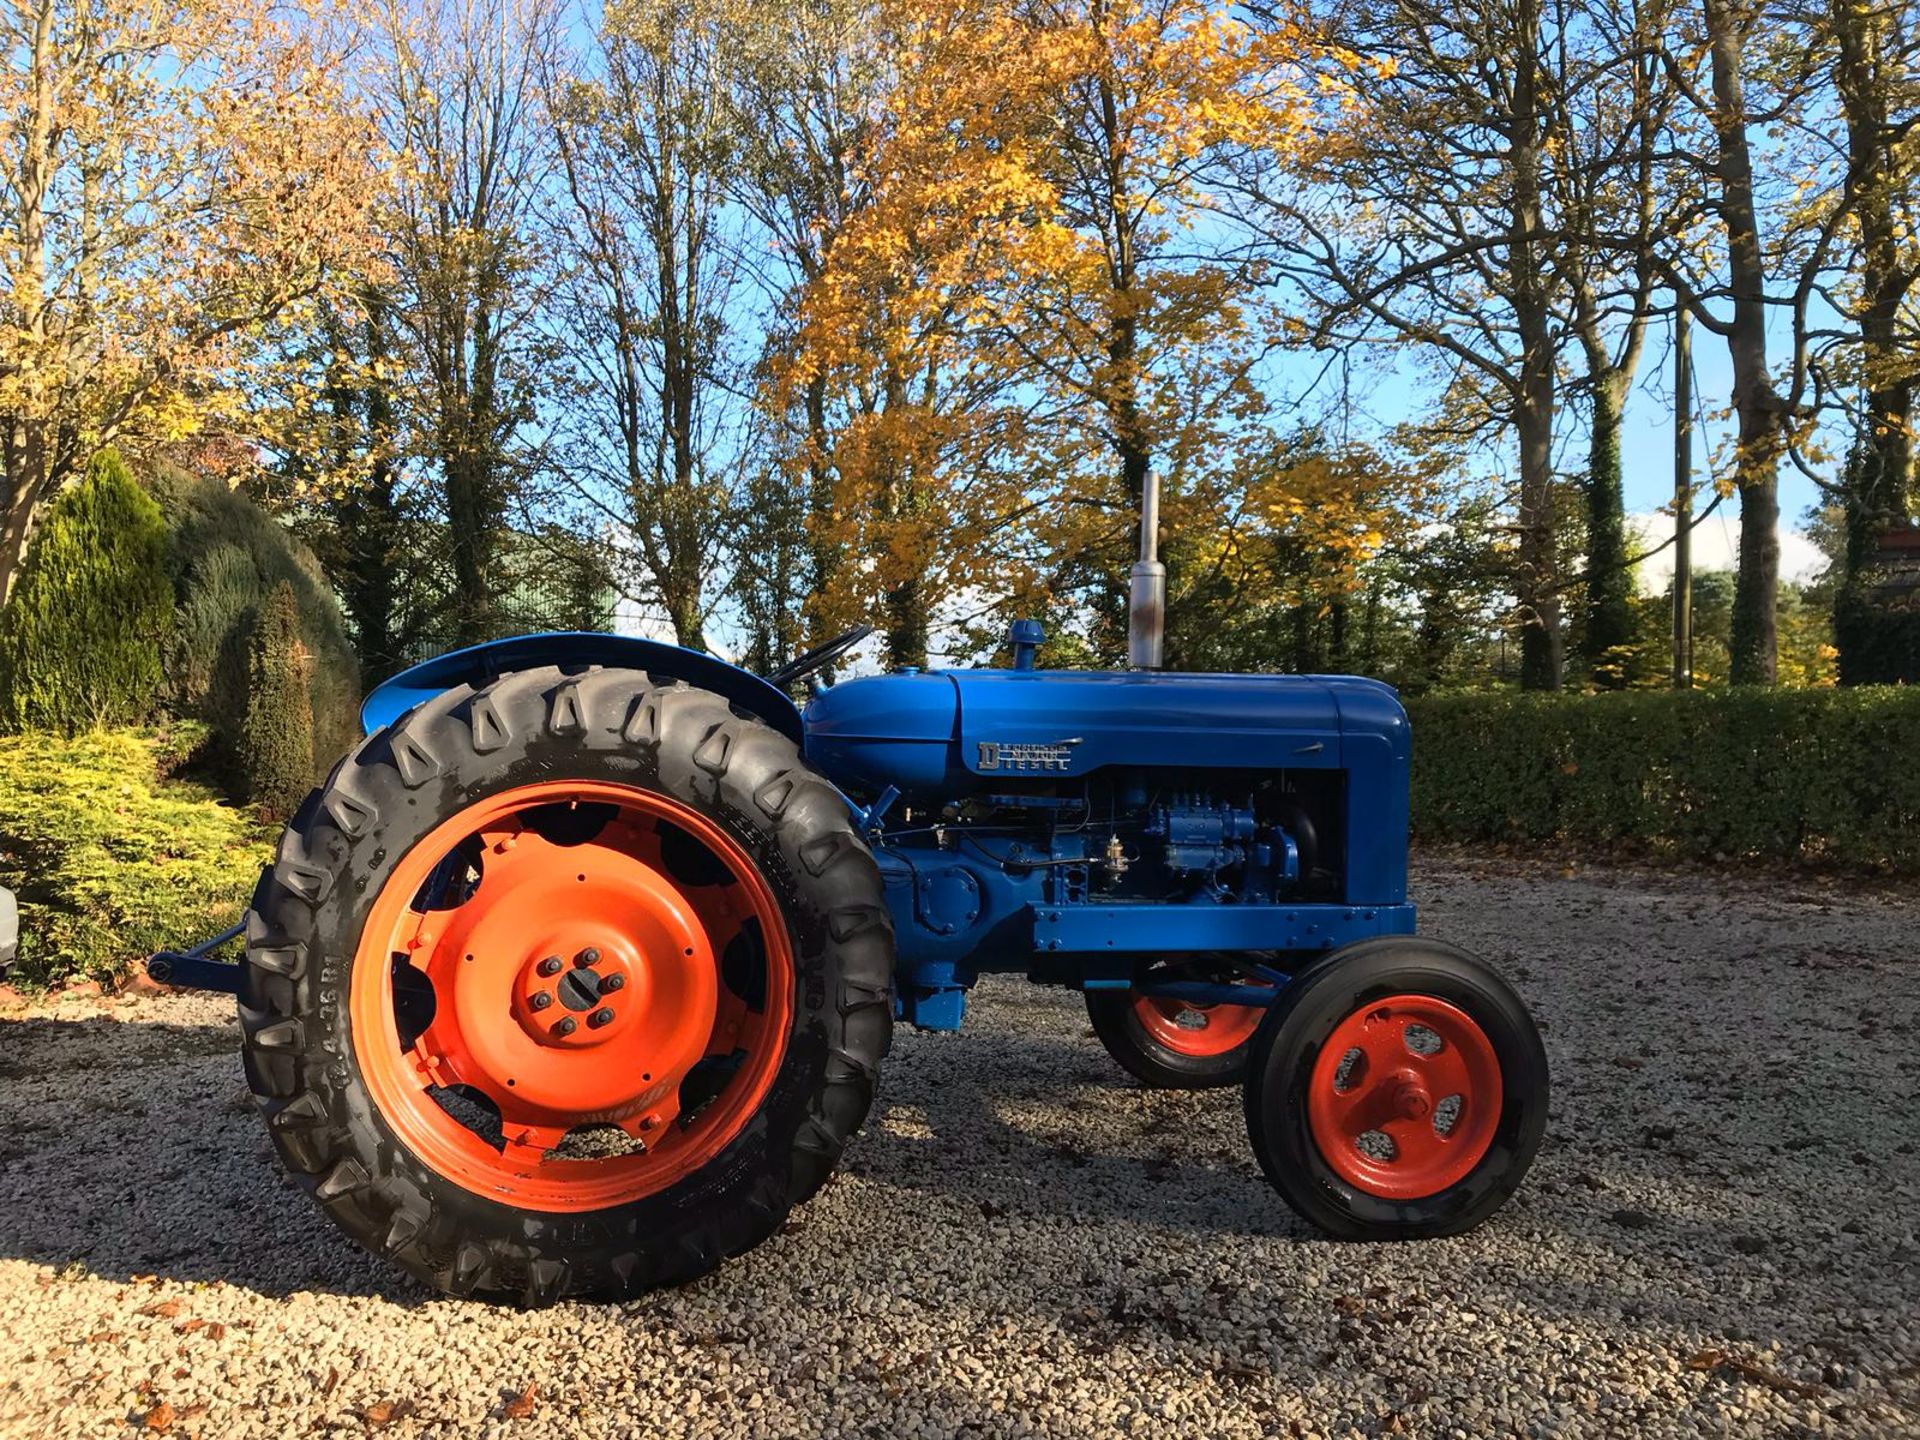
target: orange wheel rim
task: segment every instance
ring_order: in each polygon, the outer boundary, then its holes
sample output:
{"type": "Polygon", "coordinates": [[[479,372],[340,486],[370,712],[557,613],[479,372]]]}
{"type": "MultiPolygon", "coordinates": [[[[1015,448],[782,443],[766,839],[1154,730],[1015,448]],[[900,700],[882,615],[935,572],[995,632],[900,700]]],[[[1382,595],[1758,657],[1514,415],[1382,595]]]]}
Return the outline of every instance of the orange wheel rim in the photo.
{"type": "Polygon", "coordinates": [[[1265,1007],[1224,1004],[1199,1004],[1165,997],[1139,996],[1134,1001],[1134,1014],[1146,1034],[1163,1048],[1194,1058],[1212,1058],[1226,1055],[1249,1042],[1266,1014],[1265,1007]]]}
{"type": "Polygon", "coordinates": [[[376,1106],[401,1142],[428,1168],[478,1194],[539,1211],[584,1211],[622,1204],[659,1192],[713,1160],[739,1133],[771,1088],[784,1056],[792,1003],[793,954],[779,905],[747,852],[709,817],[665,795],[611,782],[557,781],[515,788],[473,804],[440,824],[402,857],[373,903],[348,985],[353,1052],[376,1106]]]}
{"type": "Polygon", "coordinates": [[[1425,995],[1396,995],[1369,1003],[1345,1018],[1329,1036],[1314,1065],[1308,1096],[1308,1119],[1314,1143],[1333,1172],[1360,1191],[1385,1199],[1410,1200],[1433,1196],[1466,1178],[1488,1152],[1497,1130],[1503,1095],[1500,1061],[1487,1034],[1466,1012],[1443,1000],[1425,995]]]}

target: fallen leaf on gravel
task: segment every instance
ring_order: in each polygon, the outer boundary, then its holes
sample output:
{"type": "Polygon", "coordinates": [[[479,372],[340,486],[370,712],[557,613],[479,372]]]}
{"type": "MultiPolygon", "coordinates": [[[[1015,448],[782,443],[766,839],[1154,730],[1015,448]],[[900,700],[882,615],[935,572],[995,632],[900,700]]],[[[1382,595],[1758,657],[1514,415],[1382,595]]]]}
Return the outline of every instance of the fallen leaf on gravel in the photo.
{"type": "Polygon", "coordinates": [[[207,1323],[203,1318],[193,1318],[184,1321],[174,1327],[176,1333],[181,1334],[192,1333],[205,1327],[207,1323]]]}
{"type": "Polygon", "coordinates": [[[146,1413],[141,1422],[142,1427],[148,1431],[164,1434],[171,1430],[175,1418],[173,1409],[169,1403],[162,1401],[146,1413]]]}
{"type": "Polygon", "coordinates": [[[324,1398],[330,1395],[340,1380],[340,1376],[337,1367],[330,1367],[326,1378],[319,1387],[320,1395],[324,1398]]]}
{"type": "Polygon", "coordinates": [[[210,1322],[207,1326],[205,1332],[208,1339],[216,1341],[223,1339],[227,1328],[222,1322],[210,1322]]]}
{"type": "Polygon", "coordinates": [[[533,1383],[529,1382],[523,1391],[505,1404],[502,1411],[504,1418],[518,1420],[529,1418],[533,1414],[538,1402],[538,1389],[533,1383]]]}
{"type": "Polygon", "coordinates": [[[359,1414],[370,1429],[379,1429],[414,1413],[417,1407],[413,1401],[406,1399],[377,1402],[364,1408],[359,1414]]]}
{"type": "Polygon", "coordinates": [[[123,1337],[121,1332],[103,1329],[89,1334],[86,1338],[87,1343],[94,1344],[107,1344],[114,1343],[123,1337]]]}
{"type": "Polygon", "coordinates": [[[167,1300],[154,1302],[137,1310],[136,1315],[171,1319],[179,1316],[184,1309],[184,1303],[179,1297],[167,1300]]]}
{"type": "Polygon", "coordinates": [[[1688,1368],[1698,1371],[1728,1371],[1781,1392],[1803,1398],[1815,1398],[1823,1392],[1821,1386],[1794,1380],[1755,1360],[1708,1348],[1688,1359],[1688,1368]]]}

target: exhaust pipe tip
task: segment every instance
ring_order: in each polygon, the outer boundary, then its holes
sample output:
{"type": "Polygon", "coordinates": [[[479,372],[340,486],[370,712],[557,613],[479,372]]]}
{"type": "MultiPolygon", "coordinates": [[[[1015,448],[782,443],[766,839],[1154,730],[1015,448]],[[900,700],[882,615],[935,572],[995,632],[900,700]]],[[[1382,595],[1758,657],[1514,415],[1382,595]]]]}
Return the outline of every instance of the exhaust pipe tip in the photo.
{"type": "Polygon", "coordinates": [[[1158,560],[1135,563],[1131,571],[1129,623],[1129,665],[1137,669],[1159,669],[1163,666],[1166,567],[1158,560]]]}
{"type": "Polygon", "coordinates": [[[1140,557],[1130,570],[1128,653],[1130,667],[1137,669],[1160,669],[1163,664],[1166,597],[1166,567],[1157,557],[1157,538],[1159,511],[1159,477],[1150,471],[1144,476],[1141,499],[1140,557]]]}

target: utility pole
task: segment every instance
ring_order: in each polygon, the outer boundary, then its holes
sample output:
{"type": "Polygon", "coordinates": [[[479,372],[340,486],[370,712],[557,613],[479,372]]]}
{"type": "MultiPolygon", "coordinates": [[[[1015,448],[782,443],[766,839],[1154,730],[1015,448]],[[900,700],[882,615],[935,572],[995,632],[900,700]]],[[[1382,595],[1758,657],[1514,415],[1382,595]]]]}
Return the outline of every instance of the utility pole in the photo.
{"type": "Polygon", "coordinates": [[[1674,511],[1675,525],[1672,627],[1673,640],[1672,687],[1681,690],[1692,688],[1692,642],[1691,547],[1693,470],[1692,452],[1693,384],[1689,312],[1683,303],[1676,305],[1674,327],[1675,378],[1674,389],[1674,511]]]}

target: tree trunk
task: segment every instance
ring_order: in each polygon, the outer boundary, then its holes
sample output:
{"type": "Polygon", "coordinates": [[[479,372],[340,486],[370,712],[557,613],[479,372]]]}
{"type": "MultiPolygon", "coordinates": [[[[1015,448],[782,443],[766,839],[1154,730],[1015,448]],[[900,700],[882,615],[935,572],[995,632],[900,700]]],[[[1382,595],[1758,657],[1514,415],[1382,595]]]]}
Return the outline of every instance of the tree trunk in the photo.
{"type": "MultiPolygon", "coordinates": [[[[1831,17],[1837,42],[1836,83],[1847,130],[1848,182],[1860,244],[1860,293],[1857,317],[1866,379],[1864,452],[1848,474],[1845,576],[1850,583],[1868,563],[1889,527],[1908,519],[1913,471],[1913,401],[1917,366],[1910,341],[1902,339],[1901,310],[1916,279],[1913,267],[1902,263],[1900,226],[1891,192],[1901,163],[1890,142],[1894,132],[1889,111],[1887,46],[1897,43],[1885,12],[1854,0],[1832,0],[1831,17]]],[[[1847,669],[1846,635],[1840,634],[1842,669],[1847,669]]]]}
{"type": "Polygon", "coordinates": [[[1625,686],[1626,650],[1633,642],[1632,585],[1624,512],[1621,439],[1626,382],[1622,375],[1604,370],[1592,378],[1592,421],[1586,489],[1587,528],[1585,642],[1586,656],[1594,683],[1605,689],[1625,686]]]}
{"type": "Polygon", "coordinates": [[[1519,533],[1515,595],[1523,625],[1521,683],[1526,690],[1560,690],[1566,657],[1555,553],[1552,444],[1556,393],[1556,359],[1547,271],[1541,186],[1544,115],[1538,56],[1540,17],[1537,2],[1523,3],[1516,34],[1512,146],[1514,243],[1510,246],[1512,301],[1521,347],[1519,386],[1514,398],[1520,472],[1519,533]]]}
{"type": "Polygon", "coordinates": [[[493,480],[491,458],[475,441],[471,419],[463,421],[442,461],[451,552],[456,591],[453,610],[455,641],[464,647],[493,637],[493,587],[499,518],[491,499],[493,480]]]}
{"type": "Polygon", "coordinates": [[[1772,383],[1767,361],[1767,300],[1765,262],[1758,225],[1744,89],[1744,33],[1741,13],[1727,0],[1706,0],[1704,11],[1710,44],[1721,220],[1726,234],[1733,315],[1728,334],[1737,422],[1736,483],[1741,502],[1741,527],[1731,633],[1731,682],[1737,685],[1770,685],[1776,678],[1779,555],[1777,469],[1784,442],[1784,403],[1772,383]]]}
{"type": "Polygon", "coordinates": [[[885,634],[888,657],[892,664],[925,668],[928,662],[929,628],[923,587],[918,577],[913,576],[888,589],[883,600],[887,619],[885,634]]]}
{"type": "MultiPolygon", "coordinates": [[[[55,7],[51,0],[42,0],[33,16],[27,123],[22,127],[16,179],[17,209],[10,302],[28,356],[44,355],[49,341],[47,307],[47,198],[54,180],[55,83],[58,60],[54,36],[55,7]]],[[[0,604],[4,604],[17,577],[40,507],[65,477],[57,467],[41,388],[28,378],[18,401],[25,411],[9,417],[0,494],[0,604]]]]}
{"type": "Polygon", "coordinates": [[[1550,365],[1522,364],[1529,372],[1545,368],[1546,375],[1531,374],[1519,404],[1517,419],[1521,469],[1516,594],[1523,625],[1520,679],[1523,689],[1553,691],[1561,688],[1566,658],[1560,599],[1556,591],[1552,494],[1553,384],[1550,365]]]}
{"type": "MultiPolygon", "coordinates": [[[[805,416],[807,443],[807,509],[810,565],[809,592],[813,602],[827,596],[837,581],[840,564],[840,545],[834,540],[835,528],[834,477],[828,458],[833,448],[827,417],[827,381],[816,371],[807,382],[805,393],[805,416]]],[[[817,641],[828,637],[812,636],[817,641]]]]}

